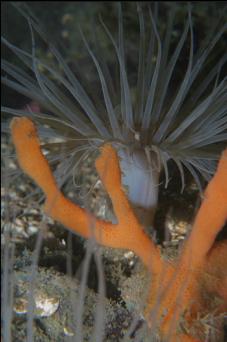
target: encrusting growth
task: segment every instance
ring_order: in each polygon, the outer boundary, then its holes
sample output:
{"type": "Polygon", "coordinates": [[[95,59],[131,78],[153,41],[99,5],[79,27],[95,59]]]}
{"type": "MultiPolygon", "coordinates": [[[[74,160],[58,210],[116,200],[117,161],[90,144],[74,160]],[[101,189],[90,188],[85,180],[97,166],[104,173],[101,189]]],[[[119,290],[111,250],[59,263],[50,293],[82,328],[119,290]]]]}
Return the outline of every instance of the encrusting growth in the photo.
{"type": "Polygon", "coordinates": [[[104,145],[100,150],[101,154],[96,161],[96,169],[112,201],[118,224],[113,224],[98,219],[66,198],[58,188],[48,163],[42,153],[35,125],[31,120],[25,117],[13,119],[11,123],[12,136],[20,166],[42,189],[46,196],[45,212],[54,219],[60,222],[68,228],[85,238],[94,237],[98,243],[107,246],[132,250],[138,255],[151,273],[152,277],[145,314],[149,325],[153,327],[159,327],[161,336],[169,341],[202,341],[196,334],[191,332],[183,333],[179,332],[177,326],[182,314],[191,325],[197,313],[205,311],[207,304],[201,291],[211,293],[215,292],[221,299],[221,304],[216,308],[218,313],[222,313],[227,302],[227,274],[224,267],[227,262],[227,246],[225,242],[215,243],[216,236],[223,226],[227,218],[227,148],[223,153],[215,175],[207,187],[204,200],[198,213],[190,236],[186,242],[178,259],[175,263],[162,260],[159,250],[146,234],[133,212],[121,184],[121,172],[116,151],[110,144],[104,145]]]}

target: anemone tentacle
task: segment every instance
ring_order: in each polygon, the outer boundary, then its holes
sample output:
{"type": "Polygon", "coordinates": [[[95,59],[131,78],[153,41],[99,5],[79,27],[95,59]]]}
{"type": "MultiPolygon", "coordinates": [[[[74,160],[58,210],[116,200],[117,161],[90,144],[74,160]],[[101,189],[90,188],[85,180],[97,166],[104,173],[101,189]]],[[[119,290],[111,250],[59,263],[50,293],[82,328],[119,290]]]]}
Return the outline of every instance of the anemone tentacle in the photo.
{"type": "MultiPolygon", "coordinates": [[[[139,40],[138,48],[128,49],[130,41],[125,30],[124,11],[120,2],[117,9],[118,38],[101,17],[95,41],[92,41],[82,33],[82,40],[86,48],[96,75],[98,96],[93,96],[81,82],[81,76],[86,80],[86,74],[77,76],[70,69],[61,54],[47,36],[37,18],[24,6],[16,6],[22,16],[28,21],[32,34],[32,52],[24,51],[2,37],[2,43],[15,54],[24,65],[23,69],[3,59],[2,68],[4,73],[2,83],[38,102],[45,114],[37,113],[27,113],[42,125],[47,123],[55,134],[61,136],[67,134],[75,138],[75,150],[82,145],[85,138],[95,144],[96,150],[102,143],[111,141],[118,150],[124,164],[137,168],[136,158],[144,159],[143,166],[144,170],[150,170],[151,176],[154,171],[152,165],[157,163],[157,155],[161,166],[160,171],[155,178],[155,182],[151,180],[147,193],[155,192],[161,170],[165,171],[167,187],[169,181],[168,168],[170,159],[175,160],[184,188],[184,169],[188,169],[201,189],[201,176],[208,180],[213,173],[221,151],[227,141],[227,117],[226,78],[223,73],[227,58],[224,50],[218,48],[227,28],[222,15],[218,23],[209,33],[201,46],[195,48],[195,26],[193,22],[193,6],[188,6],[186,22],[181,32],[177,31],[179,41],[174,42],[175,25],[178,9],[177,5],[170,6],[166,30],[158,23],[157,6],[153,9],[147,4],[136,4],[138,18],[139,40]],[[36,35],[45,43],[53,56],[53,66],[49,65],[36,54],[36,35]],[[105,49],[99,40],[99,32],[106,36],[106,43],[112,54],[110,63],[105,60],[105,49]],[[176,77],[182,57],[186,60],[182,77],[176,77]],[[130,62],[135,67],[136,75],[135,80],[131,79],[132,70],[129,66],[130,62]],[[112,70],[113,66],[117,68],[118,75],[115,79],[112,70]],[[157,151],[154,153],[147,153],[147,151],[157,151]]],[[[139,199],[139,191],[134,189],[135,179],[130,180],[129,169],[124,169],[125,181],[130,188],[129,197],[134,205],[144,207],[153,207],[152,203],[144,203],[144,199],[139,199]]],[[[20,111],[3,106],[2,111],[14,115],[20,115],[20,111]]],[[[149,175],[145,172],[147,183],[149,183],[149,175]]],[[[63,150],[67,152],[67,144],[63,150]]]]}

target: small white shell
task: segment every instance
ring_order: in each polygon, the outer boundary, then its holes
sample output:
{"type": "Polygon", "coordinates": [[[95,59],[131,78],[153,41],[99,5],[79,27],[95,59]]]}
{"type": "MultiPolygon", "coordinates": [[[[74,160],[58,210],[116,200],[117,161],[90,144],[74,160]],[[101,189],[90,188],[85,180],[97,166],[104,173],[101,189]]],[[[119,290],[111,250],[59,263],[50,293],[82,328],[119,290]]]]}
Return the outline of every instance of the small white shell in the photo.
{"type": "MultiPolygon", "coordinates": [[[[57,310],[59,306],[59,299],[56,297],[51,297],[44,293],[38,293],[40,294],[35,294],[35,316],[38,317],[48,317],[55,313],[57,310]]],[[[16,302],[14,306],[14,310],[18,315],[26,314],[28,310],[28,300],[25,298],[21,297],[16,300],[16,302]]]]}
{"type": "Polygon", "coordinates": [[[36,315],[40,317],[48,317],[55,313],[57,310],[59,306],[59,299],[56,297],[48,297],[48,295],[42,293],[35,296],[36,311],[36,315]]]}

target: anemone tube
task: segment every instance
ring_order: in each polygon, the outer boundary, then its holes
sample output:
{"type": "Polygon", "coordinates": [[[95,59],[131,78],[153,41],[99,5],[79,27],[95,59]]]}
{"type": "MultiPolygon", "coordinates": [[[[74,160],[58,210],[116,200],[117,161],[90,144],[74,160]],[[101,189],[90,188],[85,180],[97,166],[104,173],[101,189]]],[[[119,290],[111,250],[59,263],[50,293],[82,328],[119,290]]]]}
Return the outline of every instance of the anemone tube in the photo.
{"type": "MultiPolygon", "coordinates": [[[[113,224],[99,220],[66,198],[57,187],[54,177],[47,161],[42,153],[35,125],[30,119],[24,117],[12,119],[11,128],[12,137],[16,150],[18,161],[23,171],[34,180],[44,193],[46,197],[44,209],[47,214],[64,225],[69,229],[85,238],[94,237],[98,243],[109,247],[129,249],[137,254],[152,274],[152,278],[145,312],[145,316],[150,326],[154,326],[154,322],[159,321],[161,335],[171,341],[200,341],[199,339],[189,334],[178,333],[175,321],[178,322],[181,315],[190,307],[187,316],[188,322],[192,321],[194,315],[204,308],[198,285],[210,269],[220,264],[224,266],[227,262],[227,247],[226,243],[218,245],[214,243],[217,234],[221,229],[227,218],[227,148],[222,155],[216,173],[206,189],[205,196],[195,220],[191,234],[186,242],[178,259],[175,263],[162,260],[159,250],[146,234],[135,216],[121,185],[121,171],[116,150],[109,144],[103,145],[100,149],[101,154],[96,160],[96,169],[112,201],[118,224],[113,224]]],[[[216,291],[223,301],[218,310],[222,313],[227,302],[227,276],[225,272],[222,281],[217,284],[213,278],[205,281],[206,285],[216,291]]]]}
{"type": "MultiPolygon", "coordinates": [[[[69,68],[61,54],[49,40],[38,20],[26,9],[19,7],[20,14],[28,21],[32,37],[32,52],[25,52],[3,38],[2,43],[25,65],[22,69],[3,59],[2,66],[4,73],[2,81],[5,85],[30,98],[40,104],[43,113],[27,112],[12,108],[3,108],[2,112],[20,116],[25,114],[39,122],[41,136],[47,134],[42,124],[48,124],[50,128],[48,134],[54,134],[64,140],[59,146],[59,152],[63,148],[68,157],[58,161],[65,173],[63,178],[60,171],[55,170],[55,176],[64,186],[76,167],[79,153],[85,157],[104,143],[112,141],[118,150],[123,176],[123,184],[128,186],[128,197],[132,205],[143,209],[142,218],[148,213],[148,226],[153,223],[151,212],[157,205],[159,176],[162,169],[166,173],[166,187],[169,181],[168,166],[171,158],[179,169],[182,181],[182,190],[184,185],[184,167],[191,172],[196,182],[200,185],[199,176],[202,175],[207,181],[214,171],[223,144],[227,139],[226,92],[227,88],[226,79],[222,72],[227,59],[226,54],[219,53],[218,45],[227,27],[224,17],[224,12],[200,46],[196,49],[193,22],[193,7],[188,9],[188,16],[176,42],[171,43],[176,32],[175,21],[180,7],[171,4],[163,33],[158,24],[159,20],[155,6],[153,12],[149,6],[137,4],[137,9],[139,32],[139,47],[133,42],[134,50],[127,51],[128,43],[124,30],[122,5],[118,2],[118,39],[113,34],[101,18],[97,31],[97,38],[100,29],[106,36],[113,58],[112,66],[105,59],[105,50],[98,39],[92,43],[82,34],[82,39],[88,55],[92,61],[97,80],[98,95],[91,96],[89,90],[91,86],[89,80],[85,86],[69,68]],[[55,62],[52,67],[39,57],[36,51],[36,35],[47,44],[55,62]],[[133,64],[138,73],[135,82],[131,82],[131,71],[128,67],[130,55],[134,57],[133,64]],[[177,83],[175,79],[182,55],[186,63],[182,77],[177,83]],[[110,72],[113,65],[119,69],[117,78],[110,72]],[[208,61],[210,57],[214,64],[208,61]]],[[[53,163],[58,157],[51,150],[48,159],[53,163]]],[[[86,81],[85,71],[82,75],[82,80],[86,81]]]]}

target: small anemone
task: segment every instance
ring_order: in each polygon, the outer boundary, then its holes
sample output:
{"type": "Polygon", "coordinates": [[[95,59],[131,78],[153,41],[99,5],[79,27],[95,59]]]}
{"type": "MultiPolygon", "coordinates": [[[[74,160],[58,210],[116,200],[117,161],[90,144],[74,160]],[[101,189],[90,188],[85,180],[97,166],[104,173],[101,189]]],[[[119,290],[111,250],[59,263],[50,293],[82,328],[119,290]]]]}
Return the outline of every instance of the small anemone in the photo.
{"type": "Polygon", "coordinates": [[[89,65],[96,74],[96,87],[90,92],[89,79],[90,75],[82,68],[79,76],[72,72],[57,48],[53,45],[37,19],[24,4],[17,7],[22,16],[26,18],[30,29],[32,46],[30,52],[25,51],[2,38],[2,42],[24,65],[23,69],[3,59],[2,66],[4,74],[1,80],[4,84],[38,103],[43,108],[41,112],[3,107],[2,112],[13,115],[28,115],[39,124],[39,133],[41,137],[53,137],[61,140],[52,139],[44,145],[49,151],[47,157],[52,165],[59,164],[54,173],[61,186],[65,185],[72,176],[81,161],[97,151],[99,146],[106,142],[111,142],[118,149],[122,167],[124,184],[128,186],[129,197],[134,205],[150,209],[156,207],[160,172],[164,169],[167,188],[169,180],[169,161],[173,160],[178,167],[183,189],[185,168],[189,170],[201,190],[201,176],[208,180],[214,172],[220,153],[227,141],[227,78],[222,75],[227,57],[219,43],[226,33],[225,12],[210,29],[202,44],[195,47],[195,32],[193,24],[193,10],[189,5],[185,13],[185,24],[181,29],[175,24],[179,8],[176,4],[164,8],[166,22],[164,26],[164,17],[158,16],[157,5],[135,4],[134,14],[137,19],[138,33],[138,42],[126,37],[122,6],[117,2],[116,35],[101,16],[94,30],[93,39],[88,38],[80,28],[81,38],[90,60],[89,65]],[[37,55],[36,36],[42,39],[53,56],[54,62],[50,65],[37,55]],[[105,59],[106,53],[105,49],[111,50],[111,59],[105,59]],[[101,44],[104,34],[106,44],[101,44]]]}

